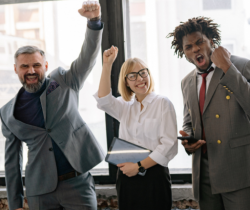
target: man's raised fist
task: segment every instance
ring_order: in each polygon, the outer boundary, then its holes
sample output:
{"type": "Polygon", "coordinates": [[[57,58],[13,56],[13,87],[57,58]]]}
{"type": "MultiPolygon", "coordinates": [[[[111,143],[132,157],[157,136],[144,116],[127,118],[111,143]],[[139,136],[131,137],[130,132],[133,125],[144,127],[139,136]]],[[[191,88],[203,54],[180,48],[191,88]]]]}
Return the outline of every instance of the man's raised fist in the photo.
{"type": "Polygon", "coordinates": [[[101,9],[100,5],[98,1],[85,1],[84,3],[83,1],[82,8],[77,11],[82,15],[82,16],[87,18],[90,19],[98,17],[101,15],[101,9]]]}

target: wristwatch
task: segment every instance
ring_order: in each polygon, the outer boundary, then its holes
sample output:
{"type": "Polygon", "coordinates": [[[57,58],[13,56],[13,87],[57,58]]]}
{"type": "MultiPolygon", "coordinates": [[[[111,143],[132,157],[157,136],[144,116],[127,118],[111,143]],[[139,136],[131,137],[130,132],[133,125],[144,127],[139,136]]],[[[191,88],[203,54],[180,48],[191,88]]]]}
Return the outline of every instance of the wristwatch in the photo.
{"type": "Polygon", "coordinates": [[[142,166],[140,161],[138,162],[137,163],[139,167],[138,169],[140,173],[144,173],[146,169],[142,166]]]}

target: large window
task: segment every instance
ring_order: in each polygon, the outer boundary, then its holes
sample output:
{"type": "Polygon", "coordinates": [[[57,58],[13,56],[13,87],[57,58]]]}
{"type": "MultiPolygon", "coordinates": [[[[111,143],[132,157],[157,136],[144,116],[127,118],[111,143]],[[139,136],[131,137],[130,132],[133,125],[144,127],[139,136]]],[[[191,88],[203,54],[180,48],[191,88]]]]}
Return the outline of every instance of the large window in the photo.
{"type": "MultiPolygon", "coordinates": [[[[209,7],[205,1],[195,0],[190,1],[184,0],[101,0],[102,10],[102,19],[105,23],[102,45],[102,51],[113,45],[118,46],[119,50],[118,58],[114,64],[111,76],[113,95],[117,96],[117,87],[119,70],[126,57],[139,57],[147,63],[152,72],[156,85],[156,93],[167,96],[174,104],[177,116],[178,130],[182,129],[183,107],[182,95],[180,86],[181,80],[195,67],[184,59],[178,59],[171,47],[171,39],[166,38],[167,34],[172,31],[181,22],[197,16],[203,16],[210,17],[221,26],[222,44],[233,54],[250,58],[250,27],[249,23],[250,13],[250,0],[239,0],[209,1],[209,7]]],[[[8,0],[5,5],[0,5],[0,107],[13,98],[21,86],[16,74],[13,69],[13,55],[20,46],[27,45],[35,45],[45,50],[49,64],[49,71],[61,66],[67,69],[80,52],[80,48],[83,41],[86,28],[86,19],[80,16],[77,11],[82,4],[82,0],[76,0],[54,1],[46,0],[39,2],[35,0],[8,0]],[[11,2],[33,2],[29,3],[9,4],[11,2]]],[[[80,113],[91,129],[105,151],[112,140],[113,136],[118,136],[118,129],[119,123],[101,111],[96,108],[96,102],[92,95],[97,91],[102,68],[101,51],[95,66],[88,78],[80,94],[79,109],[80,113]]],[[[189,174],[189,182],[191,171],[191,156],[187,156],[180,142],[178,154],[169,164],[171,174],[189,174]]],[[[103,162],[92,171],[93,174],[106,175],[94,180],[100,183],[115,183],[116,167],[103,162]]],[[[0,170],[4,171],[4,146],[5,140],[0,131],[0,170]]],[[[27,160],[27,149],[25,146],[24,155],[24,166],[27,160]]],[[[184,176],[177,176],[177,179],[185,179],[184,176]]]]}
{"type": "MultiPolygon", "coordinates": [[[[250,56],[250,44],[249,40],[250,34],[250,27],[247,23],[248,16],[244,15],[250,13],[249,0],[243,1],[244,0],[237,1],[237,6],[235,10],[217,10],[220,9],[230,9],[232,1],[230,0],[213,1],[197,0],[190,1],[182,0],[158,0],[154,1],[150,0],[130,0],[130,22],[131,56],[143,59],[149,66],[154,78],[156,85],[156,92],[167,97],[173,102],[177,116],[178,130],[182,130],[183,114],[183,105],[181,89],[181,81],[190,71],[194,69],[193,65],[187,62],[185,58],[179,60],[171,47],[172,39],[166,39],[167,34],[173,31],[182,21],[186,21],[190,18],[200,16],[204,16],[212,18],[220,27],[222,38],[222,46],[226,47],[233,54],[249,58],[250,56]]],[[[191,173],[191,161],[192,157],[187,155],[180,141],[178,155],[169,163],[170,173],[191,173]]]]}

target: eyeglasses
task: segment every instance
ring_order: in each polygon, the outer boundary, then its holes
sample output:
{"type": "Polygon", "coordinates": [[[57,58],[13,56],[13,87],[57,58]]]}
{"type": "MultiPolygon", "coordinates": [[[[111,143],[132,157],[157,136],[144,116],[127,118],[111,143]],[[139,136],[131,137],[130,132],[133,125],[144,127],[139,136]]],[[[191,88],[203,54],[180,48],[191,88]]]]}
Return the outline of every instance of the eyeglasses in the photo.
{"type": "Polygon", "coordinates": [[[139,74],[142,78],[143,78],[147,77],[149,73],[147,68],[143,69],[139,70],[141,71],[136,72],[132,72],[126,75],[126,78],[130,80],[131,81],[135,81],[137,78],[139,74]]]}

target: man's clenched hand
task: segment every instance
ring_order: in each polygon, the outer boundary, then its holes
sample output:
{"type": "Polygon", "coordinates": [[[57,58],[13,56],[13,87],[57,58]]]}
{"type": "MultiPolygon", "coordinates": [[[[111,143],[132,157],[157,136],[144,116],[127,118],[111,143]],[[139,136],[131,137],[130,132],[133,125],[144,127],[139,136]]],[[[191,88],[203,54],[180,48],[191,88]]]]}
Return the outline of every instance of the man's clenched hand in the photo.
{"type": "Polygon", "coordinates": [[[101,8],[99,2],[95,1],[85,1],[84,3],[83,1],[82,8],[77,11],[81,14],[80,15],[89,19],[93,18],[98,17],[101,15],[101,8]]]}
{"type": "Polygon", "coordinates": [[[211,61],[218,67],[223,70],[223,71],[225,74],[231,65],[232,64],[230,60],[231,54],[227,49],[221,46],[217,47],[219,48],[215,48],[211,56],[211,61]]]}

